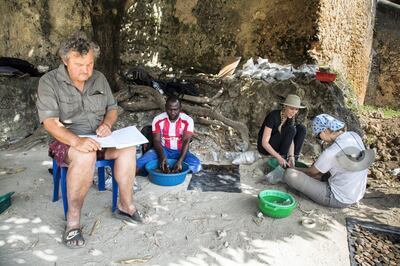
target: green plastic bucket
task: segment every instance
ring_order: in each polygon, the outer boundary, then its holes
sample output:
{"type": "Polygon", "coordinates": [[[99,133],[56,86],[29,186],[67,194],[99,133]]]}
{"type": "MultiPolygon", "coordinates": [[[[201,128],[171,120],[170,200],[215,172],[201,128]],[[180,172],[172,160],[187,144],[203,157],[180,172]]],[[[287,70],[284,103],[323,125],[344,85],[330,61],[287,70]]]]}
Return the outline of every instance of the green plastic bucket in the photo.
{"type": "Polygon", "coordinates": [[[0,214],[6,210],[7,208],[11,206],[11,197],[14,193],[15,192],[10,192],[6,194],[0,196],[0,214]]]}
{"type": "MultiPolygon", "coordinates": [[[[279,167],[279,163],[277,159],[273,157],[274,158],[270,158],[267,162],[268,167],[269,171],[273,171],[278,165],[279,167]]],[[[308,168],[308,165],[302,162],[298,161],[295,162],[295,167],[302,168],[308,168]]]]}
{"type": "Polygon", "coordinates": [[[270,217],[275,218],[281,218],[288,217],[292,212],[295,207],[296,207],[297,203],[293,196],[288,193],[276,190],[264,190],[259,193],[258,198],[259,199],[258,206],[262,213],[270,217]]]}

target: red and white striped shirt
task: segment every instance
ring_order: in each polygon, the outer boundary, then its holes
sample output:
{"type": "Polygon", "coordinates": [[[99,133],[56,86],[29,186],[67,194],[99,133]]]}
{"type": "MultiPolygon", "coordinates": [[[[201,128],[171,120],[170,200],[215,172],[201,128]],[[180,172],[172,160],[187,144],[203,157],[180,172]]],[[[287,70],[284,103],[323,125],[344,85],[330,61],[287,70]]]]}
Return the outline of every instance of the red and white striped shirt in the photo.
{"type": "Polygon", "coordinates": [[[175,122],[171,122],[168,117],[168,114],[165,112],[158,115],[153,119],[152,126],[152,130],[153,134],[156,133],[160,133],[161,137],[161,145],[164,147],[175,150],[181,150],[182,146],[182,138],[184,134],[193,134],[194,130],[194,124],[193,119],[186,114],[181,112],[178,118],[175,122]]]}

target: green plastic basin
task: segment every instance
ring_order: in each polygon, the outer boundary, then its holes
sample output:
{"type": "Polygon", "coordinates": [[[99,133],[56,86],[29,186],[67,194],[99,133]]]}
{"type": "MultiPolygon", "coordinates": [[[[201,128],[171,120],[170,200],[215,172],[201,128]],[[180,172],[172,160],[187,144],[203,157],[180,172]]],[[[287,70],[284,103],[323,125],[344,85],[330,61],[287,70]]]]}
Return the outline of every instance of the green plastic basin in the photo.
{"type": "MultiPolygon", "coordinates": [[[[273,171],[279,164],[278,160],[277,159],[273,157],[274,158],[270,158],[267,162],[268,167],[269,171],[273,171]]],[[[295,167],[302,168],[308,168],[308,165],[302,162],[298,161],[295,162],[295,167]]]]}
{"type": "Polygon", "coordinates": [[[264,190],[259,193],[258,198],[259,199],[258,206],[262,213],[270,217],[275,218],[281,218],[288,217],[292,212],[295,207],[296,207],[297,203],[293,196],[288,193],[276,190],[264,190]]]}

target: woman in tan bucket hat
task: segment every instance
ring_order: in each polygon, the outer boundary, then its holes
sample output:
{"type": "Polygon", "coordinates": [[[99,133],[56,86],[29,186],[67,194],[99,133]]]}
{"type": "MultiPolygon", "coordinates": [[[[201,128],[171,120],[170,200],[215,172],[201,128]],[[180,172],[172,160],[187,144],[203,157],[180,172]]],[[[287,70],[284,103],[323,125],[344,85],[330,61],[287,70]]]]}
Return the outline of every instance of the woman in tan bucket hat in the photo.
{"type": "Polygon", "coordinates": [[[264,155],[271,155],[277,159],[281,167],[293,167],[300,154],[304,141],[306,133],[305,125],[297,124],[295,120],[296,115],[300,109],[306,107],[301,105],[301,100],[299,96],[290,93],[282,104],[284,107],[280,110],[276,110],[272,111],[266,116],[258,134],[257,148],[260,153],[264,155]]]}

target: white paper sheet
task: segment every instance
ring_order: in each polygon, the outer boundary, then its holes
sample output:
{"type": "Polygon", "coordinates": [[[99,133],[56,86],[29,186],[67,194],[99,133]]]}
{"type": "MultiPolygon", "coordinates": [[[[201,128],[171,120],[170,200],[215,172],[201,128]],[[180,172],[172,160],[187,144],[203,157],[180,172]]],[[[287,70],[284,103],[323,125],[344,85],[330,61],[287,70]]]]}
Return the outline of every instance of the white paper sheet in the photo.
{"type": "Polygon", "coordinates": [[[130,126],[128,127],[113,131],[111,135],[106,137],[100,137],[96,135],[79,135],[82,137],[89,137],[95,140],[100,143],[102,148],[113,147],[117,148],[117,149],[148,143],[147,138],[134,126],[130,126]]]}

